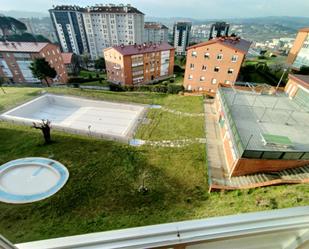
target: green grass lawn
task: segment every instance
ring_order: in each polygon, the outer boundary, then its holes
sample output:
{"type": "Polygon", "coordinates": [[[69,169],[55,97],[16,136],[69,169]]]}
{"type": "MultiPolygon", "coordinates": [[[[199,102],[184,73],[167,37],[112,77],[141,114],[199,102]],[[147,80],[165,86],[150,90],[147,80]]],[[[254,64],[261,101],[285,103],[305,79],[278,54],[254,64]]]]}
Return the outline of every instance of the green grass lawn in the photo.
{"type": "Polygon", "coordinates": [[[88,78],[90,74],[94,79],[97,75],[98,73],[99,77],[103,77],[106,78],[106,73],[98,72],[83,70],[81,70],[79,74],[79,76],[84,78],[88,78]]]}
{"type": "MultiPolygon", "coordinates": [[[[66,185],[55,195],[45,200],[30,204],[16,205],[0,203],[0,233],[15,243],[108,230],[161,223],[271,209],[305,205],[309,205],[309,185],[300,185],[278,186],[251,190],[208,193],[205,145],[195,144],[181,148],[159,148],[147,146],[133,147],[119,143],[52,131],[53,144],[43,146],[40,132],[28,127],[14,125],[0,121],[0,164],[22,157],[35,156],[49,157],[59,161],[67,167],[70,173],[70,177],[66,185]],[[143,195],[137,191],[144,178],[149,192],[143,195]]],[[[73,89],[51,88],[48,92],[81,96],[98,99],[149,104],[160,104],[166,107],[185,112],[199,113],[203,111],[202,98],[150,93],[138,93],[128,92],[118,93],[73,89]]],[[[204,136],[203,127],[203,117],[184,117],[154,109],[149,111],[148,116],[150,123],[146,125],[141,125],[137,133],[138,138],[157,140],[163,139],[192,138],[204,136]]],[[[7,94],[0,93],[0,106],[4,110],[37,95],[42,89],[18,88],[5,88],[7,94]]]]}

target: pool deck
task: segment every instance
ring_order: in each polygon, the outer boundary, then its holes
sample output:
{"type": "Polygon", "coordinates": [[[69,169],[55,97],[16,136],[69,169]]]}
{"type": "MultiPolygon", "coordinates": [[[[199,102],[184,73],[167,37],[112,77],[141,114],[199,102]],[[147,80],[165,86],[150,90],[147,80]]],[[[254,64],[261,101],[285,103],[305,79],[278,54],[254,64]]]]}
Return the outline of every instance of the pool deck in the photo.
{"type": "Polygon", "coordinates": [[[127,142],[133,137],[137,127],[140,122],[145,116],[148,108],[144,105],[111,102],[107,101],[96,100],[70,96],[62,96],[51,94],[45,94],[12,109],[0,115],[0,119],[16,123],[27,125],[32,125],[33,122],[39,122],[43,119],[49,119],[52,123],[52,127],[59,130],[71,133],[97,137],[100,138],[127,142]]]}

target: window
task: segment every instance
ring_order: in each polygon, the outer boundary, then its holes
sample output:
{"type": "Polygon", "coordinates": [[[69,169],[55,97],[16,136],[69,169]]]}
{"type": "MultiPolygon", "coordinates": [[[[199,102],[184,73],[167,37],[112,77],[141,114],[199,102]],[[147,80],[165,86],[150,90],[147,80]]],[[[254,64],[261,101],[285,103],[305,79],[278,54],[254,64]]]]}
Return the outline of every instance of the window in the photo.
{"type": "Polygon", "coordinates": [[[222,60],[223,58],[223,54],[218,54],[217,56],[217,60],[222,60]]]}
{"type": "Polygon", "coordinates": [[[228,70],[228,74],[233,74],[234,70],[234,69],[229,68],[228,70]]]}
{"type": "Polygon", "coordinates": [[[193,79],[193,75],[189,75],[188,78],[189,80],[193,79]]]}
{"type": "Polygon", "coordinates": [[[215,67],[214,70],[215,72],[219,72],[220,68],[219,67],[215,67]]]}
{"type": "Polygon", "coordinates": [[[205,53],[204,56],[205,59],[210,59],[210,54],[209,53],[205,53]]]}
{"type": "Polygon", "coordinates": [[[230,81],[229,80],[225,80],[225,84],[230,84],[230,81]]]}
{"type": "Polygon", "coordinates": [[[190,65],[190,69],[194,70],[192,69],[194,69],[194,64],[192,62],[190,65]]]}
{"type": "Polygon", "coordinates": [[[233,55],[231,61],[233,62],[237,62],[238,56],[237,55],[233,55]]]}
{"type": "Polygon", "coordinates": [[[206,71],[207,67],[208,66],[204,65],[202,67],[202,71],[206,71]]]}
{"type": "Polygon", "coordinates": [[[200,79],[200,81],[205,81],[205,77],[203,76],[201,76],[200,79]]]}
{"type": "Polygon", "coordinates": [[[212,84],[216,84],[217,83],[217,79],[213,78],[211,82],[212,84]]]}
{"type": "Polygon", "coordinates": [[[197,57],[197,52],[195,51],[192,52],[192,57],[197,57]]]}

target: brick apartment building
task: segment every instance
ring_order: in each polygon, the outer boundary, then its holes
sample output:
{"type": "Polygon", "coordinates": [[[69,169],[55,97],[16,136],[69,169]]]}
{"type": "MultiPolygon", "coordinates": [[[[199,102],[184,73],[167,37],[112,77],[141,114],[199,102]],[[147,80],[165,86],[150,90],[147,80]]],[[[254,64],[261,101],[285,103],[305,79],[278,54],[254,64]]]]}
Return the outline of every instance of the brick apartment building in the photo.
{"type": "Polygon", "coordinates": [[[304,29],[300,29],[294,42],[293,46],[290,51],[287,60],[288,64],[290,64],[293,69],[300,70],[301,66],[305,66],[309,67],[309,28],[302,28],[304,29]]]}
{"type": "Polygon", "coordinates": [[[241,66],[250,47],[251,43],[243,39],[236,37],[220,37],[189,47],[187,50],[187,57],[184,81],[184,86],[186,90],[204,92],[213,96],[217,91],[219,84],[233,85],[237,79],[241,66]]]}
{"type": "Polygon", "coordinates": [[[309,75],[305,75],[289,74],[289,79],[287,84],[285,87],[285,91],[288,96],[295,101],[296,101],[302,105],[303,107],[307,107],[309,110],[309,75]]]}
{"type": "Polygon", "coordinates": [[[41,81],[34,77],[29,67],[32,61],[36,58],[44,58],[50,65],[50,66],[56,70],[57,74],[56,78],[50,81],[66,83],[68,79],[67,71],[64,65],[62,56],[59,47],[55,45],[50,43],[22,42],[0,42],[0,76],[7,80],[8,82],[21,83],[32,83],[41,81]]]}
{"type": "Polygon", "coordinates": [[[104,50],[104,56],[106,63],[107,77],[108,81],[118,84],[124,85],[145,84],[168,78],[173,75],[174,59],[174,48],[167,43],[161,43],[157,44],[153,43],[145,44],[139,45],[124,45],[111,47],[104,50]]]}

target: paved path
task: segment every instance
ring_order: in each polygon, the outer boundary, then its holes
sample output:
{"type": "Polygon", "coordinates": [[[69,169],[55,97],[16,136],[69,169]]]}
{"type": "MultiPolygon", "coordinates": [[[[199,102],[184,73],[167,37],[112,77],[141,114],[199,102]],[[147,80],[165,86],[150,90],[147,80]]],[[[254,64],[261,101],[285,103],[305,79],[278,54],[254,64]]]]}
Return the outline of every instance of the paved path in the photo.
{"type": "Polygon", "coordinates": [[[162,106],[161,110],[171,113],[184,116],[191,117],[200,117],[204,116],[204,113],[191,113],[183,112],[167,108],[163,107],[162,106]]]}
{"type": "Polygon", "coordinates": [[[224,154],[222,141],[219,128],[217,119],[218,119],[213,103],[213,100],[208,100],[206,99],[204,104],[205,116],[205,131],[207,143],[206,144],[207,151],[208,169],[208,173],[212,181],[217,180],[222,183],[226,182],[227,174],[227,168],[224,154]]]}
{"type": "Polygon", "coordinates": [[[192,138],[194,139],[189,139],[171,140],[163,140],[159,141],[147,140],[133,139],[130,141],[130,145],[134,146],[151,145],[149,146],[160,147],[183,147],[187,146],[191,144],[201,143],[204,144],[206,143],[206,139],[204,138],[192,138]]]}

